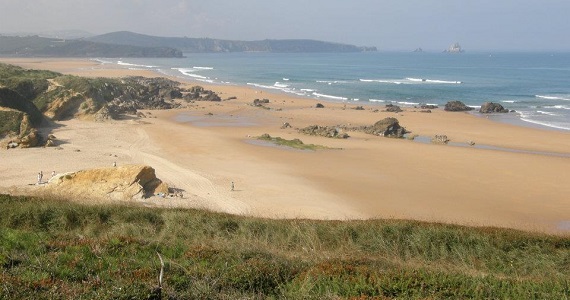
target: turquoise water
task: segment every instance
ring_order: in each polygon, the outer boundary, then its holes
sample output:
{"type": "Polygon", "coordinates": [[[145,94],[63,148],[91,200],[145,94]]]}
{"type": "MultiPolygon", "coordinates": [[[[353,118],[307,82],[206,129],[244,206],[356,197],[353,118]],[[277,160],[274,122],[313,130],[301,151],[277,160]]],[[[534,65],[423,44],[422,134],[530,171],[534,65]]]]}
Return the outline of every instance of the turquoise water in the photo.
{"type": "Polygon", "coordinates": [[[289,54],[269,53],[187,54],[183,59],[123,59],[119,60],[99,59],[103,63],[116,64],[126,68],[151,69],[165,74],[196,81],[220,84],[247,85],[259,89],[287,93],[329,101],[384,105],[390,103],[406,106],[422,104],[435,104],[441,106],[452,100],[459,100],[475,108],[488,101],[495,102],[518,112],[500,118],[509,122],[515,120],[523,123],[561,130],[570,130],[570,53],[471,53],[455,54],[433,53],[378,53],[289,54]]]}

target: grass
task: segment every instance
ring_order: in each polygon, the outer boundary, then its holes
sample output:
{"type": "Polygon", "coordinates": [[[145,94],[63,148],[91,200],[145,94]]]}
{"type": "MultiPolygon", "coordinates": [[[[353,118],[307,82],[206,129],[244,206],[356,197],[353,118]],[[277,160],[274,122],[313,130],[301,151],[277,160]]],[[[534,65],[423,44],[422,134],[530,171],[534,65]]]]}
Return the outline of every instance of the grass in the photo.
{"type": "Polygon", "coordinates": [[[332,149],[326,146],[311,144],[305,144],[299,139],[288,140],[280,137],[272,137],[268,134],[264,134],[258,137],[259,141],[260,140],[271,142],[277,145],[282,146],[288,147],[301,150],[310,150],[315,151],[321,149],[332,149]]]}
{"type": "Polygon", "coordinates": [[[165,261],[162,297],[170,299],[440,299],[570,299],[570,238],[492,228],[476,228],[398,220],[342,221],[270,220],[227,215],[198,210],[168,209],[113,205],[83,205],[56,200],[0,195],[0,299],[143,299],[152,298],[160,268],[159,253],[165,261]]]}

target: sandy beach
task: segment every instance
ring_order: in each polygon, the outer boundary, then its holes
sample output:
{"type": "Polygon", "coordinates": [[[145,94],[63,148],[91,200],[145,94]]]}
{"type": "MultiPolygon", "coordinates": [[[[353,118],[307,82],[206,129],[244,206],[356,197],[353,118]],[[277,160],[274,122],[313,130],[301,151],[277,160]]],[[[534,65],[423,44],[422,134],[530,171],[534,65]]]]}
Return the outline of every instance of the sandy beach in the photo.
{"type": "MultiPolygon", "coordinates": [[[[147,164],[156,169],[157,176],[171,186],[185,191],[182,199],[148,199],[147,205],[202,208],[235,214],[273,218],[349,219],[392,218],[445,222],[477,226],[495,226],[570,235],[570,132],[523,127],[497,122],[473,114],[444,112],[442,108],[427,114],[411,107],[400,113],[377,112],[378,106],[364,106],[365,110],[355,110],[352,104],[321,102],[326,108],[315,108],[318,100],[298,98],[245,87],[208,85],[186,82],[190,86],[201,85],[218,93],[222,98],[237,97],[229,101],[187,103],[183,109],[155,111],[145,111],[150,117],[100,123],[76,120],[64,121],[41,129],[54,135],[63,142],[59,149],[45,148],[0,150],[0,193],[42,189],[34,186],[37,171],[60,173],[120,164],[147,164]],[[333,139],[303,135],[295,130],[309,125],[370,125],[386,117],[396,117],[406,129],[423,138],[445,133],[455,145],[438,145],[405,139],[391,139],[353,132],[348,139],[333,139]],[[265,133],[287,139],[300,138],[303,142],[331,147],[325,150],[303,151],[261,143],[255,138],[265,133]],[[268,110],[250,104],[257,98],[269,98],[268,110]],[[290,123],[292,128],[280,129],[284,122],[290,123]],[[467,147],[467,141],[475,141],[476,147],[467,147]],[[230,190],[231,182],[235,182],[235,191],[230,190]]],[[[36,69],[46,69],[68,74],[92,77],[161,76],[149,71],[131,70],[84,59],[62,59],[0,58],[0,62],[36,69]]]]}

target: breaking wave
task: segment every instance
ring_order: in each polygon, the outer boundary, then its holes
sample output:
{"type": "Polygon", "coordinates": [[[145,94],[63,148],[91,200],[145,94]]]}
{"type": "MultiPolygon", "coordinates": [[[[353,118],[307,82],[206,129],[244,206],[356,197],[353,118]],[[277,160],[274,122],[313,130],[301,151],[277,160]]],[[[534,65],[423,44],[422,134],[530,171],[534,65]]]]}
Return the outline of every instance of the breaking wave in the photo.
{"type": "Polygon", "coordinates": [[[536,98],[544,99],[549,100],[557,100],[570,101],[570,96],[559,96],[541,95],[535,95],[536,98]]]}

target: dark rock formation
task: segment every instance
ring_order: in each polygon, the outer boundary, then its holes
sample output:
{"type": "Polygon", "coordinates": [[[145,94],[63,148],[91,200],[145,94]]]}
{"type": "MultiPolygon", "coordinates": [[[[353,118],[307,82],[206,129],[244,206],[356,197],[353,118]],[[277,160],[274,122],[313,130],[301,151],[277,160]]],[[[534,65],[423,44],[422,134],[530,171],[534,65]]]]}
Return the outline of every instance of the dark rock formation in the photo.
{"type": "Polygon", "coordinates": [[[447,111],[457,112],[458,111],[469,111],[473,110],[473,108],[465,105],[463,102],[459,101],[450,101],[446,103],[444,110],[447,111]]]}
{"type": "Polygon", "coordinates": [[[407,132],[404,127],[399,126],[399,121],[395,118],[386,118],[377,122],[372,126],[363,128],[365,133],[371,134],[379,136],[399,138],[403,138],[404,134],[407,132]]]}
{"type": "Polygon", "coordinates": [[[293,127],[287,122],[285,122],[281,127],[281,129],[285,129],[293,127]]]}
{"type": "Polygon", "coordinates": [[[269,99],[254,99],[253,104],[252,102],[253,106],[260,107],[264,106],[262,105],[264,104],[268,104],[270,102],[269,99]]]}
{"type": "Polygon", "coordinates": [[[402,110],[399,106],[391,104],[388,104],[384,107],[386,107],[385,111],[388,112],[393,112],[395,113],[402,112],[402,110]]]}
{"type": "Polygon", "coordinates": [[[324,108],[324,105],[320,103],[317,103],[316,106],[316,108],[324,108]]]}
{"type": "Polygon", "coordinates": [[[313,125],[300,129],[299,128],[299,132],[304,134],[317,136],[321,136],[331,138],[340,138],[345,139],[349,137],[349,135],[345,133],[342,133],[339,128],[326,126],[313,125]]]}
{"type": "Polygon", "coordinates": [[[485,102],[481,107],[479,111],[481,113],[507,113],[510,111],[509,110],[504,108],[501,104],[489,102],[485,102]]]}
{"type": "Polygon", "coordinates": [[[439,107],[435,105],[433,105],[421,104],[420,107],[422,109],[429,109],[429,110],[433,109],[437,109],[439,107]]]}
{"type": "Polygon", "coordinates": [[[363,106],[357,106],[353,109],[358,110],[365,110],[363,106]]]}

